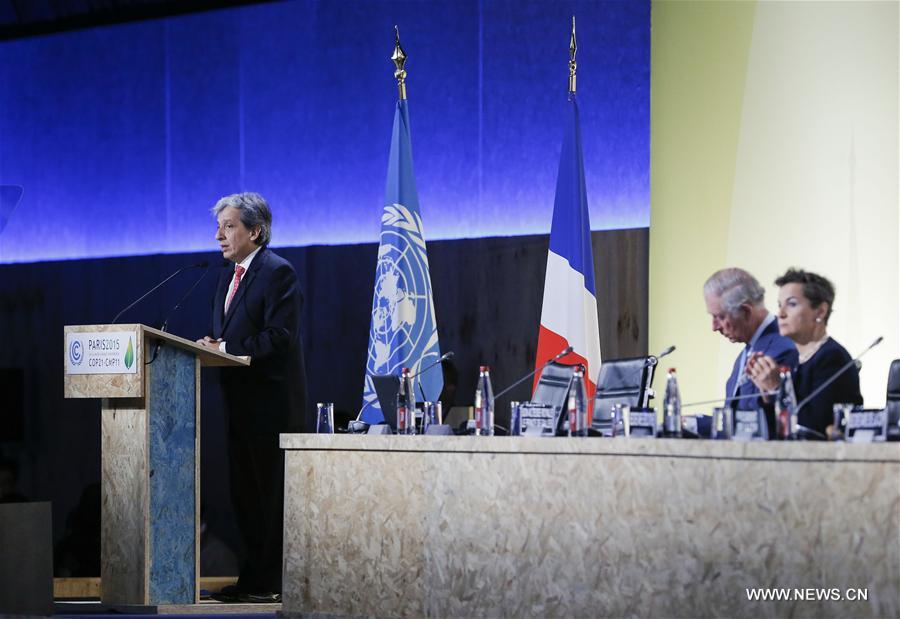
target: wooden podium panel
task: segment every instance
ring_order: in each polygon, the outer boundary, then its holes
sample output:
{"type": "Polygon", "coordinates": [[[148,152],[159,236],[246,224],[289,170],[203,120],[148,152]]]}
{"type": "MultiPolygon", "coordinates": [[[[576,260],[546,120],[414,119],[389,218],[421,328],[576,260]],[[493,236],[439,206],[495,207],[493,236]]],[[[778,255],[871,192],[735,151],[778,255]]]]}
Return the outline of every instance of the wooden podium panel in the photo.
{"type": "Polygon", "coordinates": [[[334,617],[668,617],[791,618],[900,617],[900,443],[748,442],[682,439],[330,435],[281,434],[280,443],[285,452],[283,618],[334,617]],[[815,588],[855,597],[766,600],[749,598],[747,588],[815,588]]]}
{"type": "Polygon", "coordinates": [[[138,324],[65,327],[67,333],[135,332],[134,361],[137,365],[133,374],[66,374],[65,397],[102,397],[101,422],[102,452],[101,475],[101,597],[103,604],[130,605],[192,604],[199,601],[200,366],[249,366],[249,359],[209,350],[188,340],[138,324]]]}

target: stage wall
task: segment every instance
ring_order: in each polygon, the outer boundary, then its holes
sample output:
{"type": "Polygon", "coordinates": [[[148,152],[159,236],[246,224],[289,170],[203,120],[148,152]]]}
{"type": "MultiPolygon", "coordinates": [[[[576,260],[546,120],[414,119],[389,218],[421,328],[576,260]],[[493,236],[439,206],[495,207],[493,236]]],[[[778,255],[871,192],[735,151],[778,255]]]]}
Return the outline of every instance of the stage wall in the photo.
{"type": "Polygon", "coordinates": [[[260,191],[276,209],[276,246],[370,243],[378,239],[393,115],[397,92],[392,55],[396,23],[406,52],[413,152],[426,240],[540,234],[549,232],[565,112],[571,17],[578,19],[578,94],[582,122],[586,182],[593,230],[643,228],[649,224],[649,0],[620,2],[517,0],[343,1],[305,0],[271,3],[9,41],[0,44],[0,184],[23,185],[25,193],[0,240],[0,263],[204,251],[213,246],[214,224],[207,211],[220,196],[238,191],[260,191]]]}
{"type": "MultiPolygon", "coordinates": [[[[0,430],[21,425],[21,436],[0,436],[0,455],[14,458],[21,466],[20,489],[31,499],[53,500],[55,538],[65,535],[67,527],[84,526],[83,519],[68,517],[87,485],[100,480],[100,401],[63,399],[64,325],[107,323],[130,301],[177,268],[206,259],[216,265],[168,323],[170,333],[194,339],[206,332],[220,257],[211,253],[166,255],[8,265],[0,265],[0,322],[4,329],[4,344],[0,349],[0,368],[17,368],[21,382],[7,387],[21,390],[24,405],[17,413],[8,406],[0,407],[0,430]]],[[[428,245],[441,350],[454,352],[459,385],[450,400],[459,405],[471,405],[480,364],[489,364],[498,390],[533,368],[549,237],[539,236],[438,241],[428,245]]],[[[373,244],[277,249],[297,270],[305,298],[301,327],[307,362],[309,412],[316,401],[334,401],[339,418],[355,415],[361,404],[377,246],[373,244]]],[[[593,232],[601,333],[607,358],[646,353],[648,229],[593,232]]],[[[228,541],[235,541],[228,493],[224,426],[215,370],[204,370],[202,401],[202,500],[211,530],[228,541]]],[[[123,321],[159,325],[202,271],[184,273],[122,317],[123,321]]],[[[509,400],[528,400],[531,382],[527,382],[498,402],[497,424],[507,424],[509,400]]]]}

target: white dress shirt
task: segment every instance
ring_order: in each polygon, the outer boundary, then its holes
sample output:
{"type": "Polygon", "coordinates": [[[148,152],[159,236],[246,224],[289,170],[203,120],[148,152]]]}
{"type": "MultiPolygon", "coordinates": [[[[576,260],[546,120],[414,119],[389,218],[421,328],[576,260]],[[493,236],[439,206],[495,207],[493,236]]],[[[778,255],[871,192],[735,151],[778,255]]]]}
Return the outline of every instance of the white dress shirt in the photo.
{"type": "MultiPolygon", "coordinates": [[[[239,263],[235,263],[235,271],[237,266],[241,266],[244,270],[244,275],[246,275],[252,261],[262,247],[258,247],[239,263]]],[[[225,299],[229,299],[235,287],[235,277],[233,276],[227,289],[225,299]]],[[[226,352],[226,342],[222,340],[219,344],[219,350],[224,353],[226,352]]]]}

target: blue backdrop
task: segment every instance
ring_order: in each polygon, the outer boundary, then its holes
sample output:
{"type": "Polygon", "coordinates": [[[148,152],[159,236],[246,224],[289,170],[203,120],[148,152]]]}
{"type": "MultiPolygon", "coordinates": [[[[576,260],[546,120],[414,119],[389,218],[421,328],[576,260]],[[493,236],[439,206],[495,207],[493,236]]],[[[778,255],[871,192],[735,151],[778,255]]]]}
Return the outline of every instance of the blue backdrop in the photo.
{"type": "Polygon", "coordinates": [[[308,0],[267,4],[0,43],[0,184],[21,184],[26,191],[0,239],[0,263],[213,250],[214,222],[207,209],[222,195],[242,190],[257,190],[268,198],[275,212],[274,246],[377,242],[396,89],[390,61],[394,23],[398,24],[406,53],[414,159],[427,240],[548,233],[565,113],[570,18],[578,19],[578,79],[588,196],[594,230],[649,226],[649,111],[650,1],[580,2],[569,1],[461,0],[418,2],[308,0]]]}

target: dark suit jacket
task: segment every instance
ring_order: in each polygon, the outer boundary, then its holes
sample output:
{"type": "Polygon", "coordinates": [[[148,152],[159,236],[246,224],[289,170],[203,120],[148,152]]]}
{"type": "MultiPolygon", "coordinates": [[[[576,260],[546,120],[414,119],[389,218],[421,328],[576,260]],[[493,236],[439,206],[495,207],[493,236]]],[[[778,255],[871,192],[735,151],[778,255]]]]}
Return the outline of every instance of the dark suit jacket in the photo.
{"type": "Polygon", "coordinates": [[[221,379],[230,430],[258,435],[303,431],[306,421],[306,379],[300,332],[300,317],[303,300],[296,273],[291,264],[267,248],[262,248],[254,258],[242,279],[226,315],[223,311],[227,290],[234,273],[233,265],[226,266],[220,274],[213,304],[210,333],[212,337],[225,340],[228,354],[252,356],[251,366],[247,368],[222,368],[221,379]]]}
{"type": "MultiPolygon", "coordinates": [[[[863,401],[859,385],[859,372],[857,368],[851,367],[818,395],[803,406],[798,415],[799,424],[824,434],[827,426],[833,424],[833,405],[837,403],[852,403],[862,405],[863,401]]],[[[852,359],[846,349],[830,337],[808,361],[796,367],[792,377],[798,404],[852,359]]]]}
{"type": "MultiPolygon", "coordinates": [[[[797,366],[799,357],[796,346],[792,340],[779,334],[777,320],[773,320],[763,331],[755,343],[751,352],[761,352],[773,358],[778,363],[793,369],[797,366]]],[[[734,393],[734,389],[743,369],[740,365],[741,356],[740,353],[734,363],[733,369],[726,385],[726,398],[730,398],[734,393]]],[[[738,409],[755,409],[759,403],[758,398],[747,397],[732,403],[732,407],[738,409]]],[[[755,384],[747,378],[741,384],[736,395],[750,395],[760,393],[755,384]]]]}

